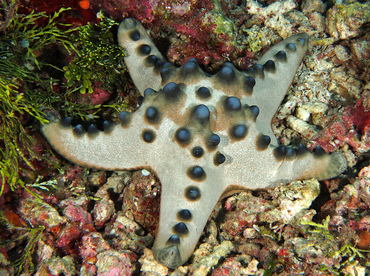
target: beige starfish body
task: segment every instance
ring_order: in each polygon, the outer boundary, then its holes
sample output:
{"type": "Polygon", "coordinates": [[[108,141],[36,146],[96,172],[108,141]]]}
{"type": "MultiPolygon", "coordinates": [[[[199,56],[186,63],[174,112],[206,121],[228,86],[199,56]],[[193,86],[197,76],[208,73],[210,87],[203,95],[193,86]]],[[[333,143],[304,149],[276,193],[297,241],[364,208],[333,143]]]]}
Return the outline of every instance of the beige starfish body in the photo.
{"type": "Polygon", "coordinates": [[[142,25],[136,19],[128,18],[121,23],[118,32],[119,45],[126,49],[127,55],[125,61],[135,85],[145,97],[143,103],[135,113],[121,112],[119,124],[105,124],[105,131],[98,131],[93,125],[85,132],[81,126],[72,127],[68,119],[55,119],[41,129],[53,147],[70,161],[83,166],[108,170],[147,168],[155,172],[162,183],[160,222],[153,250],[157,260],[170,268],[175,268],[183,264],[191,255],[213,208],[223,194],[242,189],[262,189],[297,180],[313,178],[322,179],[334,178],[347,168],[347,161],[341,153],[328,154],[319,149],[314,154],[302,146],[298,148],[279,146],[271,128],[271,121],[283,98],[308,47],[308,36],[304,34],[295,35],[279,43],[266,52],[258,63],[245,72],[238,71],[231,63],[226,63],[216,75],[209,75],[202,70],[195,59],[191,59],[179,69],[165,61],[150,39],[142,25]]]}

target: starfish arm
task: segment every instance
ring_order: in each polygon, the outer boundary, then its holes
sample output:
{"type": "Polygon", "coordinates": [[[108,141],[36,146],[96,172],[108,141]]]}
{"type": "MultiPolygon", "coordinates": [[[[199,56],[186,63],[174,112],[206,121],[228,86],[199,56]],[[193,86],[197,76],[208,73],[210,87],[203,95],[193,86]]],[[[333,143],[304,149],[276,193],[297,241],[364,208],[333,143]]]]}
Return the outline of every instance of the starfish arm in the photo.
{"type": "Polygon", "coordinates": [[[193,163],[184,159],[183,165],[177,166],[173,166],[169,165],[165,168],[159,169],[158,174],[162,182],[160,213],[160,220],[154,245],[152,249],[156,260],[168,267],[174,269],[186,262],[192,254],[204,229],[208,219],[220,197],[222,193],[221,175],[215,170],[209,167],[203,167],[206,175],[205,179],[198,182],[193,181],[186,175],[187,167],[193,163]]]}
{"type": "Polygon", "coordinates": [[[289,182],[293,180],[302,180],[307,179],[314,178],[318,180],[330,179],[335,177],[342,173],[346,170],[347,166],[347,162],[345,156],[340,152],[335,152],[331,154],[325,153],[326,152],[316,153],[307,152],[301,155],[299,155],[290,161],[288,156],[282,163],[278,171],[275,176],[274,182],[285,183],[289,182]]]}
{"type": "Polygon", "coordinates": [[[136,135],[131,135],[127,133],[126,135],[119,135],[124,132],[119,125],[114,126],[112,131],[109,135],[101,131],[93,138],[86,134],[76,135],[72,126],[62,126],[60,122],[56,121],[46,125],[41,129],[44,135],[52,147],[60,154],[73,163],[83,166],[92,168],[109,170],[124,169],[143,167],[146,163],[143,157],[144,155],[143,150],[137,142],[136,135]]]}
{"type": "Polygon", "coordinates": [[[277,145],[277,141],[273,134],[271,127],[271,122],[293,79],[301,61],[307,50],[308,46],[308,35],[304,33],[292,36],[282,41],[268,50],[259,61],[258,64],[250,68],[247,72],[251,72],[255,79],[255,85],[253,89],[253,94],[247,98],[247,103],[250,105],[257,105],[260,109],[260,114],[256,121],[258,128],[260,132],[271,137],[273,144],[277,145]]]}
{"type": "Polygon", "coordinates": [[[110,170],[123,169],[130,169],[142,167],[149,167],[150,159],[146,155],[148,150],[148,144],[144,139],[145,130],[134,124],[140,124],[140,118],[134,114],[125,113],[128,116],[133,116],[131,124],[127,125],[109,123],[105,122],[105,130],[101,131],[92,125],[85,131],[81,125],[73,127],[70,123],[70,119],[66,118],[62,120],[57,119],[51,120],[50,124],[45,124],[41,129],[51,146],[60,154],[70,161],[79,165],[93,168],[110,170]]]}
{"type": "Polygon", "coordinates": [[[254,124],[250,124],[246,138],[241,141],[227,145],[223,150],[226,157],[226,162],[222,165],[226,178],[224,189],[229,189],[233,186],[246,189],[263,189],[273,187],[283,183],[288,183],[295,180],[300,180],[314,178],[320,180],[334,178],[343,172],[347,167],[347,162],[342,153],[338,152],[330,154],[324,152],[321,148],[317,148],[313,153],[302,145],[297,149],[292,147],[269,145],[265,143],[263,137],[258,131],[254,124]]]}
{"type": "Polygon", "coordinates": [[[142,25],[138,20],[131,18],[126,18],[120,25],[118,31],[118,45],[125,49],[127,55],[125,58],[125,62],[131,77],[134,83],[141,94],[144,95],[145,89],[150,88],[158,91],[161,87],[161,83],[162,81],[160,73],[165,59],[153,43],[142,25]]]}

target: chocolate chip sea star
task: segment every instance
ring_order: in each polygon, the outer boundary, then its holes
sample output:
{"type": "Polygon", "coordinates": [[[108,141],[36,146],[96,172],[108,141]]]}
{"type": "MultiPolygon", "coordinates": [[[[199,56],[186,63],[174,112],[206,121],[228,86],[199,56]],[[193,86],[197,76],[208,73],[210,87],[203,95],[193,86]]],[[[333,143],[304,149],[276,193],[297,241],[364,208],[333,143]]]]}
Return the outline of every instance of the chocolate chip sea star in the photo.
{"type": "Polygon", "coordinates": [[[86,132],[81,125],[72,126],[70,118],[60,119],[54,117],[41,130],[54,149],[73,163],[92,168],[110,170],[121,170],[146,168],[155,172],[161,181],[162,186],[160,212],[160,221],[153,249],[155,258],[169,268],[175,268],[183,264],[192,254],[205,225],[217,201],[223,196],[241,189],[264,189],[293,181],[314,178],[321,180],[335,177],[347,168],[347,161],[339,151],[329,155],[319,148],[312,153],[303,146],[280,146],[271,128],[271,122],[283,98],[308,47],[308,34],[294,35],[269,49],[259,61],[245,72],[238,71],[231,63],[225,63],[216,75],[209,75],[202,70],[195,59],[191,59],[178,69],[166,61],[152,42],[143,26],[135,19],[127,18],[120,25],[118,32],[119,45],[128,53],[125,61],[135,85],[144,97],[144,101],[135,113],[121,112],[119,124],[104,122],[104,132],[91,125],[86,132]]]}

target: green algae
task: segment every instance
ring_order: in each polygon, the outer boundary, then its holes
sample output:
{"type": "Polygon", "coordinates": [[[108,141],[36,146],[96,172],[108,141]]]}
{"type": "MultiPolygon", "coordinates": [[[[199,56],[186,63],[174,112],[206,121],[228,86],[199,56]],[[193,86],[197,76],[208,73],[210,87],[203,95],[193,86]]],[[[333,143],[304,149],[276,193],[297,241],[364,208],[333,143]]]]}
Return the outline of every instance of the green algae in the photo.
{"type": "Polygon", "coordinates": [[[70,63],[64,67],[65,73],[64,75],[67,80],[67,85],[71,87],[78,87],[81,94],[93,92],[92,82],[101,82],[103,88],[113,92],[122,87],[126,84],[126,79],[122,76],[126,69],[124,62],[124,52],[113,40],[114,36],[112,30],[119,24],[113,20],[104,16],[101,11],[98,15],[100,22],[94,25],[89,24],[76,28],[72,39],[77,50],[77,57],[70,63]]]}
{"type": "Polygon", "coordinates": [[[307,242],[313,246],[320,249],[325,257],[337,261],[332,265],[329,266],[322,263],[320,270],[332,273],[329,275],[341,275],[342,269],[349,265],[353,265],[359,260],[366,261],[365,253],[370,253],[370,251],[368,250],[357,249],[352,240],[343,235],[341,238],[331,229],[329,224],[330,220],[330,216],[327,216],[322,223],[316,223],[312,221],[304,220],[301,221],[301,225],[303,225],[307,234],[307,242]]]}
{"type": "Polygon", "coordinates": [[[236,40],[235,33],[236,35],[236,27],[233,21],[226,17],[226,16],[221,7],[221,5],[219,1],[215,0],[211,0],[212,5],[213,3],[214,9],[211,15],[216,25],[216,27],[214,31],[216,35],[222,35],[227,34],[230,38],[232,45],[235,46],[237,45],[236,40]]]}
{"type": "Polygon", "coordinates": [[[121,76],[125,69],[123,62],[124,52],[113,41],[112,28],[119,24],[101,15],[101,22],[94,26],[90,25],[74,28],[69,24],[60,24],[60,15],[68,9],[63,8],[51,15],[32,12],[27,15],[17,14],[18,2],[8,4],[1,2],[0,7],[0,13],[4,15],[0,24],[0,175],[0,196],[4,191],[7,182],[13,192],[20,187],[27,190],[36,197],[37,195],[29,189],[26,183],[32,183],[39,173],[40,169],[34,166],[35,162],[41,161],[54,168],[58,168],[57,164],[48,158],[40,155],[36,150],[35,134],[39,125],[47,123],[45,112],[55,108],[67,115],[71,114],[84,120],[99,117],[95,115],[104,108],[109,108],[118,112],[123,108],[125,104],[95,105],[78,103],[78,91],[83,92],[87,91],[91,92],[92,82],[101,81],[103,86],[115,91],[126,82],[126,78],[121,76]],[[67,55],[77,56],[72,62],[63,69],[61,64],[52,64],[42,57],[44,53],[49,51],[53,46],[67,55]],[[63,79],[63,73],[67,78],[67,84],[63,79]],[[50,71],[57,72],[52,75],[50,71]]]}
{"type": "Polygon", "coordinates": [[[1,180],[0,195],[2,194],[6,183],[10,185],[11,190],[15,190],[19,186],[25,188],[25,183],[20,176],[22,174],[26,175],[35,170],[32,160],[42,159],[34,149],[35,142],[33,137],[29,133],[33,130],[29,123],[36,121],[42,123],[47,123],[43,111],[59,100],[53,89],[53,79],[44,77],[39,71],[46,65],[37,55],[42,49],[56,43],[68,51],[74,47],[68,38],[70,31],[61,30],[68,25],[58,23],[58,16],[67,9],[63,8],[51,16],[47,16],[43,13],[36,13],[32,12],[28,15],[17,15],[17,5],[14,1],[6,6],[3,2],[0,6],[0,12],[7,15],[6,20],[0,23],[0,139],[1,143],[0,152],[0,168],[1,180]],[[46,26],[40,26],[36,24],[40,20],[46,20],[46,26]]]}
{"type": "Polygon", "coordinates": [[[15,275],[20,275],[27,266],[28,271],[35,272],[34,255],[36,249],[38,241],[42,238],[45,228],[44,226],[40,225],[36,227],[31,224],[28,226],[15,226],[12,222],[8,220],[2,211],[0,211],[0,225],[4,225],[10,233],[17,233],[16,236],[9,240],[1,240],[0,245],[1,246],[12,243],[18,243],[25,244],[20,255],[17,254],[17,258],[13,261],[8,263],[8,265],[14,268],[15,275]]]}
{"type": "Polygon", "coordinates": [[[329,9],[326,22],[326,28],[328,33],[336,39],[346,39],[358,36],[362,31],[362,26],[370,22],[370,3],[366,2],[360,4],[359,2],[338,4],[329,9]]]}
{"type": "Polygon", "coordinates": [[[247,50],[251,52],[259,52],[263,47],[262,40],[262,36],[263,34],[258,26],[255,25],[251,27],[253,28],[242,30],[248,35],[246,40],[247,46],[247,50]]]}
{"type": "Polygon", "coordinates": [[[217,14],[216,16],[216,20],[215,21],[217,26],[215,30],[215,33],[218,34],[227,34],[232,38],[234,35],[235,26],[233,22],[229,19],[225,17],[225,16],[221,14],[217,14]]]}

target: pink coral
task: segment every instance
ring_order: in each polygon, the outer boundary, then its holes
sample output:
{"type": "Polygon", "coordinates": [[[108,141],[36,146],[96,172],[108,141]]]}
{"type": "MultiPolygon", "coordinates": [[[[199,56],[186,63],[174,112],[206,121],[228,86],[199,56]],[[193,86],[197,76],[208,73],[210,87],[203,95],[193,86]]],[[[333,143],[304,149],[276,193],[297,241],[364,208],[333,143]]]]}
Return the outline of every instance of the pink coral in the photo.
{"type": "Polygon", "coordinates": [[[91,214],[89,213],[81,207],[79,206],[69,205],[63,210],[63,214],[72,222],[74,222],[78,223],[79,227],[83,229],[90,229],[90,230],[94,229],[93,227],[93,223],[91,214]]]}
{"type": "Polygon", "coordinates": [[[93,105],[97,105],[102,104],[107,101],[110,98],[111,94],[107,91],[109,90],[105,89],[101,88],[102,84],[101,82],[95,82],[93,85],[93,93],[89,94],[85,94],[85,96],[87,96],[90,98],[92,106],[93,105]]]}
{"type": "Polygon", "coordinates": [[[86,262],[94,263],[97,261],[97,257],[98,253],[106,251],[110,249],[112,249],[111,248],[108,243],[104,240],[101,234],[97,232],[92,232],[82,237],[82,244],[79,249],[79,253],[83,258],[85,263],[86,262]]]}
{"type": "Polygon", "coordinates": [[[149,230],[153,235],[155,235],[157,224],[158,226],[159,214],[159,202],[160,194],[158,185],[160,184],[155,180],[153,173],[145,176],[144,176],[141,171],[133,172],[132,182],[128,185],[124,191],[124,198],[123,203],[122,210],[127,213],[131,213],[135,221],[139,223],[149,230]]]}
{"type": "MultiPolygon", "coordinates": [[[[226,61],[226,57],[243,53],[243,45],[234,46],[236,33],[230,31],[226,32],[221,30],[231,22],[222,17],[226,13],[236,6],[230,4],[215,8],[213,1],[188,0],[174,1],[167,0],[163,1],[143,1],[135,0],[131,1],[123,0],[112,0],[106,1],[98,0],[91,4],[93,9],[97,11],[101,9],[107,14],[114,17],[133,17],[141,21],[147,28],[152,30],[153,39],[157,39],[162,41],[167,44],[164,40],[170,41],[167,55],[170,61],[179,65],[183,64],[189,59],[193,57],[197,58],[199,62],[205,65],[215,62],[220,65],[221,61],[226,61]],[[165,38],[163,33],[167,33],[165,38]]],[[[240,19],[234,19],[241,24],[240,19]]],[[[215,5],[221,5],[218,1],[215,5]]]]}
{"type": "Polygon", "coordinates": [[[317,143],[328,152],[332,152],[345,144],[348,144],[353,147],[355,151],[365,152],[370,149],[370,107],[366,107],[366,102],[370,99],[365,95],[354,105],[345,107],[342,113],[326,118],[328,123],[326,128],[315,136],[312,140],[317,143]],[[361,134],[363,138],[360,141],[361,134]],[[336,142],[332,143],[334,139],[336,142]]]}
{"type": "Polygon", "coordinates": [[[61,231],[58,237],[57,244],[58,247],[62,248],[70,253],[74,253],[75,254],[77,253],[75,244],[79,238],[81,233],[80,229],[77,224],[78,223],[73,223],[65,226],[61,231]]]}
{"type": "Polygon", "coordinates": [[[98,276],[129,276],[133,274],[133,269],[130,258],[130,254],[123,252],[119,252],[112,250],[107,251],[103,252],[98,255],[98,260],[96,264],[98,271],[98,276]]]}

